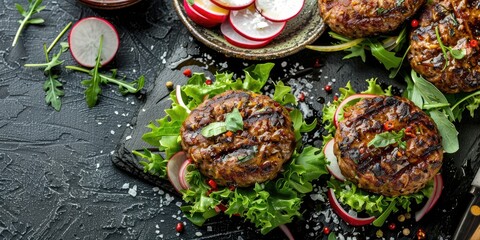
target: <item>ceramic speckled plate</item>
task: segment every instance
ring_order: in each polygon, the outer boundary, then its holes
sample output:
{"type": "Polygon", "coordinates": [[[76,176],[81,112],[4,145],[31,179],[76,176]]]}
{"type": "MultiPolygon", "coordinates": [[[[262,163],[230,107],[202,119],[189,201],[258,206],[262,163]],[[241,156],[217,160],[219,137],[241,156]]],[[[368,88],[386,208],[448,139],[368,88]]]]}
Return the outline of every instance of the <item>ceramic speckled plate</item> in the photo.
{"type": "Polygon", "coordinates": [[[319,14],[317,0],[306,0],[304,7],[300,14],[296,17],[288,22],[284,31],[265,47],[257,49],[247,49],[234,46],[227,42],[223,37],[218,26],[210,29],[201,26],[190,20],[183,7],[183,0],[174,0],[174,6],[180,19],[189,30],[194,37],[209,47],[230,57],[234,57],[251,60],[268,60],[275,59],[291,55],[303,49],[307,45],[312,43],[325,31],[325,25],[319,14]]]}

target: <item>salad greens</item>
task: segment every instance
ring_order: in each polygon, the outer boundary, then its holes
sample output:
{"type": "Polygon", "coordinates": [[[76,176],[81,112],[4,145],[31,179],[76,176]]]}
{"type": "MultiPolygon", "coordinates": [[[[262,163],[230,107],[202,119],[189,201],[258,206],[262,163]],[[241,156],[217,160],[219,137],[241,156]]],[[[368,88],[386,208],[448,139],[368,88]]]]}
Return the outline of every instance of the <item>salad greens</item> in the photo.
{"type": "Polygon", "coordinates": [[[100,41],[98,51],[94,68],[90,70],[81,67],[73,66],[66,66],[67,69],[83,72],[88,74],[93,78],[82,81],[82,84],[88,88],[85,91],[85,96],[87,105],[91,108],[95,106],[98,100],[98,96],[101,92],[100,84],[106,84],[110,83],[115,84],[119,86],[119,91],[123,94],[132,93],[136,93],[142,89],[144,85],[145,80],[143,75],[136,80],[131,82],[127,82],[122,79],[117,79],[116,76],[117,70],[112,70],[111,76],[106,75],[98,73],[101,66],[101,55],[103,43],[103,34],[100,38],[100,41]]]}
{"type": "Polygon", "coordinates": [[[45,102],[53,107],[56,111],[60,111],[62,104],[61,97],[64,96],[64,91],[62,90],[63,84],[58,80],[59,76],[52,73],[52,68],[59,65],[64,62],[59,60],[61,55],[69,49],[68,43],[64,42],[60,42],[61,47],[58,53],[54,55],[50,58],[49,55],[50,51],[54,48],[60,39],[66,32],[70,27],[72,23],[71,22],[64,27],[64,28],[50,45],[47,49],[46,44],[43,45],[43,49],[47,63],[27,64],[23,65],[26,67],[37,67],[44,68],[44,72],[48,78],[44,83],[43,88],[45,92],[45,102]]]}
{"type": "Polygon", "coordinates": [[[453,58],[457,59],[461,59],[465,57],[466,53],[466,49],[453,49],[452,47],[448,47],[444,45],[442,41],[439,33],[438,26],[435,27],[435,32],[437,40],[441,48],[445,61],[444,70],[448,65],[448,57],[447,50],[453,58]]]}
{"type": "Polygon", "coordinates": [[[23,6],[17,3],[16,2],[15,6],[17,10],[24,18],[23,20],[19,20],[20,25],[17,31],[12,44],[12,47],[16,45],[17,42],[22,31],[30,24],[31,24],[35,25],[44,23],[44,19],[40,18],[32,18],[33,15],[45,9],[45,6],[39,6],[42,4],[42,0],[28,0],[29,4],[27,10],[25,10],[23,6]]]}
{"type": "MultiPolygon", "coordinates": [[[[290,113],[293,123],[298,146],[292,156],[292,160],[285,164],[282,171],[278,174],[277,178],[248,188],[237,188],[219,187],[217,191],[211,191],[211,187],[207,184],[207,180],[194,165],[188,165],[186,179],[191,188],[182,192],[183,199],[187,204],[181,207],[187,218],[197,225],[202,225],[206,220],[219,214],[216,210],[220,205],[226,208],[225,213],[231,216],[238,215],[253,223],[264,234],[283,224],[291,222],[294,217],[301,215],[300,206],[305,195],[313,190],[312,181],[327,173],[325,159],[321,150],[311,146],[300,147],[301,133],[309,132],[315,128],[316,122],[307,124],[299,110],[294,109],[290,113]]],[[[175,153],[181,150],[180,127],[188,115],[186,109],[180,106],[176,97],[176,92],[172,91],[169,96],[173,103],[170,109],[165,110],[166,116],[148,125],[151,131],[143,135],[143,140],[157,148],[166,158],[157,153],[146,150],[142,153],[135,150],[134,154],[145,158],[144,171],[154,174],[160,177],[166,178],[165,168],[167,160],[175,153]]],[[[217,73],[214,82],[207,86],[205,74],[195,73],[181,89],[182,98],[189,109],[193,109],[207,98],[229,90],[247,90],[259,93],[268,80],[270,72],[274,65],[270,63],[252,65],[244,70],[245,79],[233,79],[233,73],[217,73]]],[[[291,93],[291,88],[278,81],[275,87],[274,99],[281,104],[295,104],[296,100],[291,93]]]]}
{"type": "Polygon", "coordinates": [[[369,147],[373,145],[376,148],[382,148],[393,144],[397,144],[400,148],[405,149],[406,147],[406,142],[401,140],[404,138],[405,134],[405,129],[403,129],[398,132],[393,131],[387,132],[383,132],[379,134],[376,134],[374,138],[368,144],[369,147]]]}
{"type": "MultiPolygon", "coordinates": [[[[401,208],[410,211],[411,202],[421,203],[423,199],[431,195],[433,191],[433,180],[422,190],[416,193],[405,196],[391,197],[387,197],[380,195],[367,192],[360,189],[354,184],[348,181],[342,182],[332,178],[328,183],[329,187],[334,189],[335,194],[340,201],[358,212],[364,211],[373,216],[378,217],[373,224],[380,227],[391,212],[396,212],[401,208]]],[[[340,88],[341,94],[337,101],[326,105],[323,110],[323,122],[329,134],[324,137],[324,144],[333,138],[335,132],[334,119],[335,112],[340,103],[346,98],[356,93],[349,81],[345,88],[340,88]]],[[[391,86],[384,90],[376,83],[376,79],[367,80],[368,86],[367,90],[360,93],[369,94],[384,95],[391,96],[391,86]]],[[[390,142],[383,139],[373,140],[374,144],[381,146],[390,142]]],[[[396,143],[397,141],[397,135],[404,135],[402,130],[391,137],[396,143]]],[[[386,132],[392,134],[391,132],[386,132]]]]}
{"type": "Polygon", "coordinates": [[[230,113],[226,115],[225,120],[224,122],[213,122],[208,125],[202,129],[201,134],[205,137],[210,137],[219,135],[228,131],[230,131],[234,132],[239,130],[243,130],[243,119],[238,109],[234,107],[234,110],[230,113]]]}

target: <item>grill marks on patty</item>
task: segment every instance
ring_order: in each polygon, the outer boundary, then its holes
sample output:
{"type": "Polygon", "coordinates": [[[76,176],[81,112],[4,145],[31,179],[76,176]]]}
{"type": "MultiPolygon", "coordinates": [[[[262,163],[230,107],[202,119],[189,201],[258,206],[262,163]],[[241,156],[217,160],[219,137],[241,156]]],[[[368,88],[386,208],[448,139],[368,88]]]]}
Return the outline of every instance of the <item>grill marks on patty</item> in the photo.
{"type": "Polygon", "coordinates": [[[373,98],[365,99],[346,109],[343,120],[339,124],[336,132],[334,149],[342,172],[347,179],[357,184],[360,188],[387,196],[394,196],[410,194],[423,188],[426,184],[440,169],[443,158],[441,142],[441,137],[433,121],[409,100],[397,97],[390,97],[381,96],[373,98]],[[403,130],[409,132],[401,139],[407,143],[404,150],[396,144],[389,145],[385,147],[378,148],[367,145],[378,134],[385,132],[383,124],[388,121],[394,123],[394,128],[388,131],[398,132],[403,130]]]}
{"type": "Polygon", "coordinates": [[[275,178],[284,163],[290,159],[295,146],[295,140],[292,123],[287,110],[282,106],[268,97],[263,95],[241,91],[228,91],[203,102],[195,109],[184,122],[181,130],[182,146],[204,175],[214,180],[221,185],[236,185],[242,187],[275,178]],[[239,131],[230,136],[222,134],[208,138],[201,135],[201,130],[212,122],[224,122],[226,114],[232,112],[234,108],[238,109],[242,116],[244,125],[243,131],[239,131]]]}
{"type": "Polygon", "coordinates": [[[441,0],[427,4],[420,14],[419,21],[419,27],[411,31],[410,38],[411,46],[408,58],[413,69],[435,85],[442,91],[447,93],[468,92],[480,89],[480,51],[479,47],[472,47],[469,43],[470,39],[480,41],[480,1],[476,0],[441,0]],[[447,67],[445,67],[445,58],[436,36],[435,28],[438,27],[440,38],[443,44],[454,49],[466,49],[466,55],[461,59],[455,59],[448,53],[447,67]]]}
{"type": "Polygon", "coordinates": [[[333,31],[351,38],[355,38],[373,36],[392,31],[398,28],[405,20],[413,15],[425,2],[425,0],[404,0],[400,1],[396,0],[318,0],[321,16],[333,31]]]}

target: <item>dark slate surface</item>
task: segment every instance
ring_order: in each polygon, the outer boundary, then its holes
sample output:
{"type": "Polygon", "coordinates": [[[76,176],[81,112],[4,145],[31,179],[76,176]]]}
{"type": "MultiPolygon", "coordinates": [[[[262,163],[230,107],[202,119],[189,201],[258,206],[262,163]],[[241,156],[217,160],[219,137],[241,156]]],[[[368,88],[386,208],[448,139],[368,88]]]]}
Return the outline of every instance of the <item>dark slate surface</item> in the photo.
{"type": "MultiPolygon", "coordinates": [[[[187,80],[182,74],[183,69],[212,72],[228,69],[241,74],[241,69],[254,62],[225,58],[195,41],[177,18],[170,1],[145,0],[130,9],[109,12],[90,9],[73,0],[45,1],[47,8],[38,15],[46,20],[44,25],[27,27],[15,49],[10,47],[16,30],[19,17],[11,0],[0,1],[0,225],[0,239],[252,239],[280,239],[284,236],[277,230],[263,237],[250,225],[239,219],[216,218],[202,227],[195,227],[184,218],[177,207],[183,202],[172,190],[168,183],[144,174],[138,166],[138,160],[130,155],[131,150],[146,147],[139,137],[147,130],[144,125],[163,115],[163,109],[171,104],[165,98],[168,92],[164,85],[167,80],[180,85],[187,80]],[[118,69],[120,74],[132,79],[142,74],[147,78],[145,94],[121,96],[113,86],[105,86],[98,105],[91,109],[86,107],[81,82],[85,75],[60,69],[59,73],[66,94],[62,110],[58,112],[45,105],[42,87],[44,76],[40,70],[23,68],[23,64],[44,61],[41,47],[44,42],[50,43],[65,24],[88,16],[101,16],[112,22],[118,29],[121,40],[121,47],[115,59],[108,67],[118,69]],[[175,226],[179,221],[186,222],[185,233],[176,234],[175,226]],[[130,194],[136,188],[136,197],[130,194]]],[[[397,90],[402,88],[401,81],[387,80],[387,73],[370,58],[367,65],[358,60],[342,60],[342,54],[322,54],[305,50],[293,56],[277,60],[273,79],[284,79],[294,86],[296,91],[306,92],[308,101],[307,109],[314,109],[310,117],[318,117],[322,100],[330,101],[334,95],[321,90],[330,81],[336,90],[350,80],[359,88],[363,87],[367,78],[378,77],[382,83],[397,85],[397,90]],[[295,75],[290,72],[312,67],[317,59],[323,65],[302,75],[295,75]]],[[[419,223],[398,224],[396,231],[382,229],[385,235],[399,238],[402,226],[410,228],[412,233],[406,238],[413,238],[417,228],[425,229],[430,239],[450,239],[468,198],[467,190],[474,172],[478,168],[479,144],[479,120],[467,118],[459,125],[461,149],[456,155],[446,155],[443,173],[446,184],[445,193],[431,213],[419,223]]],[[[331,219],[331,209],[323,201],[315,199],[325,197],[323,178],[317,184],[315,193],[306,197],[303,219],[297,219],[290,227],[298,239],[321,239],[327,237],[320,231],[327,225],[344,236],[362,239],[373,236],[377,228],[353,228],[331,219]]],[[[63,58],[68,65],[76,64],[68,53],[63,58]]]]}

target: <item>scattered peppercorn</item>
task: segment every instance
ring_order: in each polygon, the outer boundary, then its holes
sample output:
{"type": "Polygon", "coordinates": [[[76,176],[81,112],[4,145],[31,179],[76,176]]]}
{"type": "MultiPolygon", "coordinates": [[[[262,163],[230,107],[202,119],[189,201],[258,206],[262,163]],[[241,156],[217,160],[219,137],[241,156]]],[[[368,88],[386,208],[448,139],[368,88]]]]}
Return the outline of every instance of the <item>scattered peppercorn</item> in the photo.
{"type": "Polygon", "coordinates": [[[191,77],[192,73],[193,72],[189,69],[186,69],[183,71],[183,75],[187,77],[191,77]]]}
{"type": "Polygon", "coordinates": [[[315,61],[314,68],[319,68],[321,66],[320,61],[321,60],[317,59],[315,61]]]}
{"type": "Polygon", "coordinates": [[[407,212],[407,213],[404,214],[406,219],[410,219],[411,218],[411,214],[407,212]]]}
{"type": "Polygon", "coordinates": [[[184,228],[184,224],[182,222],[178,222],[180,223],[177,223],[176,227],[176,231],[180,233],[183,232],[184,228]]]}
{"type": "Polygon", "coordinates": [[[323,233],[326,235],[330,234],[330,228],[328,227],[324,227],[323,229],[323,233]]]}
{"type": "Polygon", "coordinates": [[[208,182],[208,184],[211,188],[215,190],[216,188],[217,190],[217,183],[212,179],[211,178],[208,182]]]}
{"type": "Polygon", "coordinates": [[[404,222],[405,220],[405,215],[401,214],[402,215],[399,215],[397,219],[398,219],[399,222],[404,222]]]}
{"type": "Polygon", "coordinates": [[[389,224],[388,227],[390,230],[395,230],[396,228],[396,224],[392,222],[392,223],[389,224]]]}
{"type": "Polygon", "coordinates": [[[298,97],[298,101],[303,102],[305,101],[305,94],[302,92],[301,92],[298,97]]]}
{"type": "Polygon", "coordinates": [[[231,191],[235,191],[236,187],[234,185],[230,185],[232,186],[229,186],[229,190],[231,191]]]}
{"type": "Polygon", "coordinates": [[[338,101],[338,97],[339,98],[336,94],[333,98],[334,101],[338,101]]]}
{"type": "Polygon", "coordinates": [[[173,88],[173,82],[171,81],[167,81],[165,85],[166,85],[167,89],[172,90],[173,88]]]}
{"type": "Polygon", "coordinates": [[[410,233],[410,229],[409,228],[405,228],[402,230],[402,234],[405,236],[408,236],[410,233]]]}
{"type": "Polygon", "coordinates": [[[417,239],[420,240],[426,239],[426,234],[423,229],[419,228],[421,229],[418,229],[417,234],[417,239]]]}
{"type": "Polygon", "coordinates": [[[212,80],[210,79],[206,79],[206,82],[205,80],[206,85],[211,85],[212,84],[212,80]]]}
{"type": "Polygon", "coordinates": [[[382,238],[383,236],[383,231],[380,229],[376,231],[376,237],[378,238],[382,238]]]}
{"type": "Polygon", "coordinates": [[[332,90],[332,89],[331,85],[327,84],[324,88],[326,92],[331,92],[332,90]]]}
{"type": "Polygon", "coordinates": [[[469,45],[473,48],[477,47],[478,45],[478,41],[476,39],[473,39],[469,40],[469,45]]]}
{"type": "Polygon", "coordinates": [[[413,28],[417,28],[419,25],[419,24],[418,20],[414,19],[411,21],[411,25],[413,28]]]}

